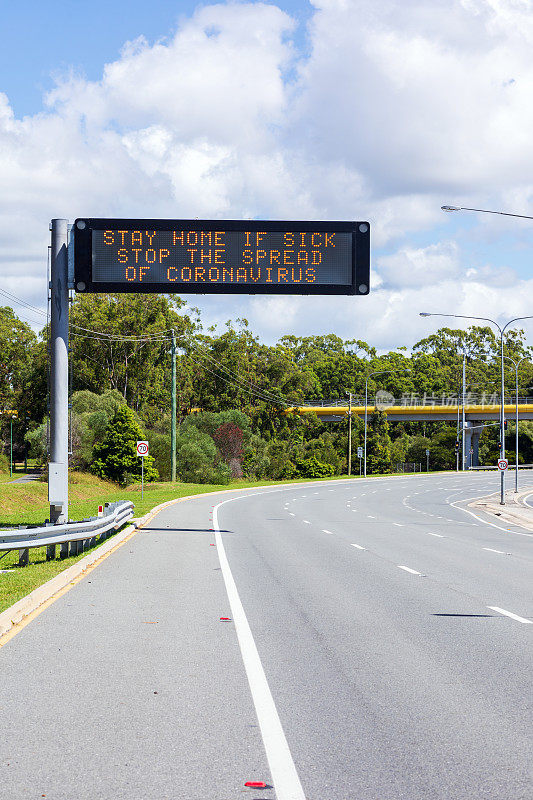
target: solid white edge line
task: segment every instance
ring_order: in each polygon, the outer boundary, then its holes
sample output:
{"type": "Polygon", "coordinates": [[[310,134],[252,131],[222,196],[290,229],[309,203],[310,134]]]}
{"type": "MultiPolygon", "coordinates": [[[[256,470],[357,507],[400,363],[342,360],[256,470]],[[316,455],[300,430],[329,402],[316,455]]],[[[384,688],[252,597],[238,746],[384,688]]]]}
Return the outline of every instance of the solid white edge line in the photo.
{"type": "MultiPolygon", "coordinates": [[[[477,515],[473,512],[456,504],[463,502],[464,504],[474,500],[484,499],[486,497],[490,497],[490,495],[486,495],[481,497],[473,497],[455,501],[450,505],[470,515],[483,524],[494,527],[507,533],[511,533],[522,536],[533,537],[533,533],[526,533],[517,531],[513,531],[508,528],[504,528],[477,515]]],[[[518,525],[518,523],[508,523],[511,525],[518,525]]]]}
{"type": "Polygon", "coordinates": [[[305,800],[304,790],[299,779],[257,649],[226,555],[218,522],[218,510],[220,506],[239,498],[233,498],[217,504],[213,510],[213,524],[219,559],[242,656],[261,732],[276,796],[280,800],[305,800]]]}
{"type": "Polygon", "coordinates": [[[357,544],[352,543],[351,546],[352,546],[360,550],[365,550],[367,549],[357,544]]]}
{"type": "Polygon", "coordinates": [[[524,624],[533,624],[532,620],[526,619],[515,614],[498,607],[488,606],[488,608],[513,619],[524,624]]]}
{"type": "Polygon", "coordinates": [[[398,567],[399,568],[408,572],[412,574],[419,575],[421,575],[421,573],[406,566],[402,565],[397,565],[398,567]]]}

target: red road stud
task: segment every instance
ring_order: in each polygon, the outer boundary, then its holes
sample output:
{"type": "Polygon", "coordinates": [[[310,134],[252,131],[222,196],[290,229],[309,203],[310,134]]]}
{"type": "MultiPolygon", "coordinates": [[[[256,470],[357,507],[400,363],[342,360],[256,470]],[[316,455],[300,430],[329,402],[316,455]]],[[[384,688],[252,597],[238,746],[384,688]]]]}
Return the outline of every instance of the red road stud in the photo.
{"type": "Polygon", "coordinates": [[[246,787],[255,788],[267,788],[267,784],[265,782],[259,781],[248,781],[244,784],[246,787]]]}
{"type": "Polygon", "coordinates": [[[212,543],[208,546],[214,546],[216,545],[212,543]]]}
{"type": "Polygon", "coordinates": [[[231,618],[225,617],[220,617],[220,620],[223,621],[231,621],[231,618]]]}

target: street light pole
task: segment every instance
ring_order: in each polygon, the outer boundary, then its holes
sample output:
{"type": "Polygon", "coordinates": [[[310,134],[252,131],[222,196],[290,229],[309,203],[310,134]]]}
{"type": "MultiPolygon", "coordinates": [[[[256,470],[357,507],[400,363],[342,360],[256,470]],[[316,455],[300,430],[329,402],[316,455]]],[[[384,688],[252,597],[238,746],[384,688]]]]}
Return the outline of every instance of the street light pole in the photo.
{"type": "MultiPolygon", "coordinates": [[[[420,312],[419,315],[425,317],[433,316],[457,318],[472,320],[485,321],[495,325],[500,333],[501,382],[500,434],[500,459],[505,459],[505,412],[504,407],[505,403],[504,370],[504,334],[507,328],[512,324],[516,322],[528,319],[533,319],[532,315],[511,319],[502,328],[496,321],[489,318],[471,316],[467,315],[446,314],[436,313],[420,312]]],[[[500,504],[505,506],[505,495],[504,470],[500,470],[500,504]]]]}
{"type": "Polygon", "coordinates": [[[464,350],[463,353],[462,381],[462,452],[462,458],[461,471],[465,471],[465,463],[466,459],[465,448],[465,396],[466,370],[466,350],[464,350]]]}
{"type": "Polygon", "coordinates": [[[349,392],[349,420],[348,443],[348,475],[351,476],[352,456],[352,394],[353,393],[349,392]]]}
{"type": "Polygon", "coordinates": [[[505,359],[511,361],[515,368],[515,491],[516,494],[518,491],[518,453],[519,449],[518,438],[518,423],[519,419],[518,410],[518,368],[521,363],[528,358],[528,356],[524,356],[517,361],[508,356],[504,356],[505,359]]]}

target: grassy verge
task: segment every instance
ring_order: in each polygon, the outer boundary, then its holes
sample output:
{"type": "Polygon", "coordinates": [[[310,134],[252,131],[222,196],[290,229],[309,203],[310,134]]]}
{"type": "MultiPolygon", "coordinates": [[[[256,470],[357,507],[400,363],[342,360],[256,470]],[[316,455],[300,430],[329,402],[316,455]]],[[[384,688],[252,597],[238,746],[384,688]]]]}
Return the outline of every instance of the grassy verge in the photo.
{"type": "MultiPolygon", "coordinates": [[[[119,500],[132,500],[135,505],[135,516],[140,517],[156,506],[172,499],[226,489],[236,489],[260,486],[277,485],[272,481],[257,481],[235,480],[228,486],[182,483],[153,483],[144,485],[144,499],[141,499],[141,484],[134,484],[124,489],[90,475],[72,472],[69,476],[69,517],[75,521],[96,514],[98,505],[119,500]]],[[[46,561],[46,548],[30,548],[30,564],[25,567],[18,567],[18,551],[10,552],[0,558],[0,570],[10,570],[0,575],[0,612],[45,582],[83,557],[86,553],[63,560],[46,561]]],[[[11,527],[21,524],[43,523],[49,513],[47,483],[39,481],[22,484],[6,484],[0,480],[0,528],[11,527]]],[[[301,483],[307,480],[299,479],[292,481],[280,481],[276,483],[301,483]]],[[[337,476],[327,480],[337,480],[346,476],[337,476]]],[[[352,476],[355,481],[360,476],[352,476]]]]}

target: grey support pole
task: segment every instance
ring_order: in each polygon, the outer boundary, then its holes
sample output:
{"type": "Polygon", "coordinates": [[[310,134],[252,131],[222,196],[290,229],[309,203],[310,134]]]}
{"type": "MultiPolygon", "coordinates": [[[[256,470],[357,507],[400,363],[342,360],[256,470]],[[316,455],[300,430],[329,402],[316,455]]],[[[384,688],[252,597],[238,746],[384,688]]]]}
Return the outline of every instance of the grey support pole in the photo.
{"type": "Polygon", "coordinates": [[[68,239],[68,219],[54,219],[51,223],[51,317],[50,340],[51,373],[50,386],[50,449],[49,482],[50,521],[60,523],[68,521],[68,327],[69,323],[67,243],[68,239]]]}
{"type": "MultiPolygon", "coordinates": [[[[504,359],[504,329],[500,329],[501,337],[501,407],[500,424],[501,422],[500,433],[501,440],[500,447],[500,458],[505,459],[505,406],[504,359]]],[[[500,504],[505,505],[505,478],[504,480],[505,470],[500,470],[500,504]]]]}
{"type": "Polygon", "coordinates": [[[464,350],[463,355],[462,383],[462,463],[461,470],[464,471],[466,462],[465,423],[465,393],[466,385],[465,387],[466,379],[466,353],[464,350]]]}
{"type": "Polygon", "coordinates": [[[516,411],[515,434],[515,493],[519,492],[518,491],[518,463],[519,447],[518,424],[519,420],[518,407],[518,366],[520,362],[515,363],[516,373],[516,386],[515,384],[516,396],[515,398],[516,402],[516,411]]]}
{"type": "Polygon", "coordinates": [[[349,396],[349,421],[348,444],[348,475],[351,476],[352,458],[352,398],[352,394],[350,391],[349,396]]]}
{"type": "Polygon", "coordinates": [[[172,331],[171,348],[171,478],[172,482],[176,482],[176,416],[177,412],[176,405],[176,349],[175,330],[172,331]]]}

